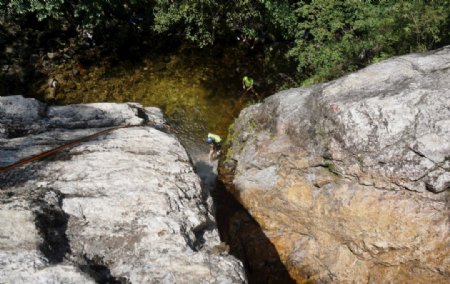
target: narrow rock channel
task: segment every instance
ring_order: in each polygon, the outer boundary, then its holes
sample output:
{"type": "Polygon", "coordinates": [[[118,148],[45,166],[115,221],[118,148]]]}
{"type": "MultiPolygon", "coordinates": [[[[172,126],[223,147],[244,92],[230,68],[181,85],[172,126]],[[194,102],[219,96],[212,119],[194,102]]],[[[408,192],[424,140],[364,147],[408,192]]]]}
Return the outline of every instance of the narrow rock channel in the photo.
{"type": "Polygon", "coordinates": [[[216,219],[221,237],[226,243],[230,245],[230,253],[242,261],[244,265],[249,283],[296,283],[290,276],[284,265],[280,260],[278,253],[273,245],[261,229],[259,225],[241,204],[227,190],[223,182],[219,180],[212,195],[216,205],[216,219]]]}
{"type": "Polygon", "coordinates": [[[248,282],[251,283],[295,283],[280,260],[278,253],[273,245],[261,229],[259,225],[247,211],[239,202],[228,190],[218,174],[218,159],[210,163],[208,153],[209,149],[200,140],[197,146],[186,147],[189,154],[192,160],[196,171],[202,182],[202,188],[205,194],[211,194],[213,202],[208,205],[210,211],[214,214],[216,223],[222,243],[221,250],[230,254],[241,260],[244,266],[248,282]]]}

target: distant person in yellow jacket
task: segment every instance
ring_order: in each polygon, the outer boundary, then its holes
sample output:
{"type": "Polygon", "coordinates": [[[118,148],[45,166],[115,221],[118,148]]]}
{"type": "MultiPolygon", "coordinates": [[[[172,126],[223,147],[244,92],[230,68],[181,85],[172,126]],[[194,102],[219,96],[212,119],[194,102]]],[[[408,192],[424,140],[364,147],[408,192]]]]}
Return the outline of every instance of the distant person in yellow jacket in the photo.
{"type": "Polygon", "coordinates": [[[247,76],[244,76],[242,80],[243,88],[246,91],[254,90],[253,89],[254,80],[251,78],[247,76]]]}
{"type": "Polygon", "coordinates": [[[244,93],[242,94],[244,94],[250,91],[250,93],[251,91],[259,102],[261,100],[261,98],[257,92],[255,91],[254,86],[254,81],[251,77],[245,76],[244,76],[242,80],[242,82],[244,93]]]}
{"type": "Polygon", "coordinates": [[[206,141],[210,146],[209,159],[211,163],[213,159],[218,157],[221,153],[221,142],[222,140],[220,136],[215,134],[209,133],[208,134],[207,141],[206,141]]]}

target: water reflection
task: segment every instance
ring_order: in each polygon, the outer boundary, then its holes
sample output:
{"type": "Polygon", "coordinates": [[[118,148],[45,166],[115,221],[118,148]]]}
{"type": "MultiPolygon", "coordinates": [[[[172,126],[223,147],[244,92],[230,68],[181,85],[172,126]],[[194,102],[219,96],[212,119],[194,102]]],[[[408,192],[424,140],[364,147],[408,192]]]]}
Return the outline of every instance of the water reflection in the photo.
{"type": "Polygon", "coordinates": [[[83,73],[76,78],[69,71],[61,76],[62,89],[57,98],[58,103],[66,104],[70,103],[107,102],[125,102],[129,101],[138,102],[146,106],[153,106],[160,107],[164,112],[174,128],[176,128],[181,140],[188,144],[204,140],[204,136],[209,132],[213,132],[225,137],[228,131],[228,127],[245,103],[246,99],[239,99],[242,94],[241,79],[243,75],[251,75],[258,81],[261,60],[256,57],[247,57],[237,48],[217,48],[209,50],[186,48],[182,47],[176,51],[165,55],[152,54],[137,62],[123,62],[116,66],[106,63],[97,66],[83,67],[83,73]]]}

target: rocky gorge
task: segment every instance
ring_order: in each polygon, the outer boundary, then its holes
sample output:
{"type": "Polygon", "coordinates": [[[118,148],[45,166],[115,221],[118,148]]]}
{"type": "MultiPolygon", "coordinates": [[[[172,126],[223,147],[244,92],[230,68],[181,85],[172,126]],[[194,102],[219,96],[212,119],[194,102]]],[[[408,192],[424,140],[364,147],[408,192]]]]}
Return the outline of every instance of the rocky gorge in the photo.
{"type": "Polygon", "coordinates": [[[448,283],[450,279],[450,84],[450,46],[424,54],[412,54],[386,60],[328,83],[283,91],[243,110],[230,131],[230,147],[224,168],[233,175],[229,188],[261,226],[263,231],[275,246],[290,274],[297,282],[342,283],[448,283]]]}
{"type": "Polygon", "coordinates": [[[230,131],[228,157],[222,165],[222,176],[230,191],[249,212],[237,208],[215,221],[214,210],[228,211],[230,200],[217,190],[214,197],[221,200],[214,205],[210,195],[216,186],[215,165],[203,160],[207,152],[206,146],[188,149],[189,155],[167,125],[160,110],[135,103],[98,103],[57,106],[18,96],[0,97],[0,283],[246,283],[292,283],[292,278],[301,283],[448,283],[450,276],[450,197],[450,47],[431,52],[392,58],[328,83],[283,91],[243,110],[230,131]],[[23,159],[90,135],[95,136],[44,159],[12,168],[6,167],[23,159]],[[218,223],[227,228],[228,236],[221,236],[228,244],[221,243],[217,229],[218,223]],[[255,225],[251,216],[260,224],[255,225]]]}
{"type": "Polygon", "coordinates": [[[99,103],[79,105],[53,106],[19,96],[0,97],[0,165],[3,169],[0,173],[0,283],[217,283],[242,283],[246,280],[241,262],[228,254],[226,246],[220,242],[212,211],[211,197],[202,188],[188,155],[177,139],[167,131],[161,111],[155,108],[146,108],[134,103],[99,103]],[[109,132],[59,152],[49,158],[5,171],[5,166],[80,138],[112,128],[109,132]]]}

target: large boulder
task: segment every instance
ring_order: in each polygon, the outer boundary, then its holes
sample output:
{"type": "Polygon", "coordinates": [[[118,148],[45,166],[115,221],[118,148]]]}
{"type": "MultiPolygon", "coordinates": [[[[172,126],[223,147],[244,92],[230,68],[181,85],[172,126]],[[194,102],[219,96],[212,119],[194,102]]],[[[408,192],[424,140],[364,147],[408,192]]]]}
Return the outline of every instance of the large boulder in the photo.
{"type": "Polygon", "coordinates": [[[414,54],[390,59],[328,83],[284,91],[242,111],[230,133],[231,146],[226,166],[234,170],[233,184],[236,196],[261,225],[265,233],[274,244],[291,275],[298,280],[306,278],[324,282],[347,283],[355,282],[386,283],[450,283],[450,225],[449,221],[450,157],[450,46],[427,54],[414,54]]]}
{"type": "Polygon", "coordinates": [[[6,170],[2,168],[0,174],[1,201],[0,206],[0,283],[6,283],[231,283],[246,282],[241,262],[227,254],[226,247],[220,242],[214,219],[207,205],[211,203],[208,192],[203,192],[186,151],[174,136],[161,131],[165,129],[161,111],[154,108],[144,108],[137,104],[96,104],[61,106],[47,106],[34,100],[20,97],[0,98],[0,125],[4,135],[0,140],[0,166],[4,167],[25,158],[106,129],[124,126],[64,150],[46,159],[6,170]]]}

